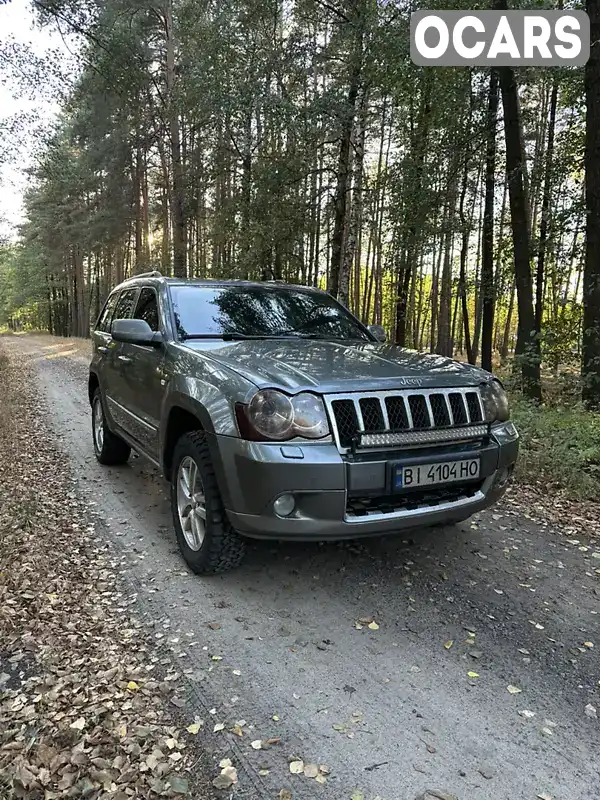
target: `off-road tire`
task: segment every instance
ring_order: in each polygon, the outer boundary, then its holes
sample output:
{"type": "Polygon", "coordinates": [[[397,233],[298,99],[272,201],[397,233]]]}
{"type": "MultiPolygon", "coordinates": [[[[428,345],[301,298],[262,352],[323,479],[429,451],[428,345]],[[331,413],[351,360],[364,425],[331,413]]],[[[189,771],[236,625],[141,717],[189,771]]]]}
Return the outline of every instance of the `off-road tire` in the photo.
{"type": "Polygon", "coordinates": [[[92,435],[94,450],[97,460],[103,465],[110,466],[121,465],[127,462],[131,453],[131,448],[125,441],[115,434],[111,432],[107,425],[104,403],[103,402],[100,389],[98,387],[94,394],[92,402],[92,435]],[[98,446],[94,430],[94,416],[96,403],[100,403],[102,410],[103,440],[101,450],[98,446]]]}
{"type": "Polygon", "coordinates": [[[201,431],[195,431],[182,435],[174,449],[171,478],[171,508],[177,540],[184,559],[191,569],[198,574],[212,574],[224,572],[237,567],[241,564],[245,553],[245,539],[232,528],[225,511],[205,434],[201,431]],[[180,464],[185,457],[190,457],[196,462],[204,490],[206,516],[204,540],[199,550],[195,551],[186,542],[179,517],[177,499],[177,483],[180,464]]]}

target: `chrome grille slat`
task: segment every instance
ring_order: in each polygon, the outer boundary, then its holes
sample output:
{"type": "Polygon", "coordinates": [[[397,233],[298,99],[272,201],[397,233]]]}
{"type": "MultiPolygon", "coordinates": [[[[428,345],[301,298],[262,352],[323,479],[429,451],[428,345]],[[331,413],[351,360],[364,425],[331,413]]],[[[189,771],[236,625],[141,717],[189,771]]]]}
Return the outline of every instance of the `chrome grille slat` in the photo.
{"type": "Polygon", "coordinates": [[[429,395],[425,395],[425,400],[429,416],[430,422],[430,427],[433,428],[435,427],[435,422],[433,412],[431,405],[430,397],[429,395]]]}
{"type": "Polygon", "coordinates": [[[351,447],[353,424],[355,433],[361,433],[361,449],[379,449],[402,444],[408,446],[422,444],[426,441],[433,442],[482,437],[487,430],[484,418],[484,410],[480,392],[477,387],[460,388],[404,389],[385,391],[363,392],[326,395],[324,399],[330,418],[335,441],[341,453],[347,452],[351,447]],[[354,409],[355,423],[348,419],[347,408],[354,409]],[[374,413],[373,402],[379,403],[380,414],[374,413]],[[431,395],[435,395],[436,413],[432,407],[431,395]],[[382,421],[384,425],[384,430],[373,427],[382,421]],[[343,422],[343,436],[338,425],[343,422]],[[361,407],[361,400],[370,402],[361,407]],[[412,405],[419,419],[415,420],[412,405]]]}
{"type": "Polygon", "coordinates": [[[357,418],[358,422],[359,430],[361,432],[365,430],[364,424],[364,420],[361,407],[360,408],[359,397],[354,400],[354,405],[357,418]]]}

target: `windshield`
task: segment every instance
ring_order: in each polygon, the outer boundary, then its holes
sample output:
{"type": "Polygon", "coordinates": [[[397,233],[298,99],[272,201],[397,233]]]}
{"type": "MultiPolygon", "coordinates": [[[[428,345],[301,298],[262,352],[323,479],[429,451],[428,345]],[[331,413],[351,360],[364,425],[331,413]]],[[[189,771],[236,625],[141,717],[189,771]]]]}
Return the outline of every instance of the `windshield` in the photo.
{"type": "Polygon", "coordinates": [[[329,295],[318,292],[303,291],[289,287],[251,286],[222,286],[177,285],[170,287],[179,338],[228,335],[244,337],[297,336],[312,338],[372,340],[364,327],[352,318],[348,312],[329,295]]]}

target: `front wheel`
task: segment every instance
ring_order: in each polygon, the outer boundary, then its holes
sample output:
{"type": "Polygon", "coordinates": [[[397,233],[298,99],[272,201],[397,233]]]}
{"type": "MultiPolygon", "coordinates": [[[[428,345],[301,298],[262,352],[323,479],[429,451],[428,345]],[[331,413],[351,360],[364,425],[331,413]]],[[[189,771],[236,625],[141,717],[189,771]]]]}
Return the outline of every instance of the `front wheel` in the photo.
{"type": "Polygon", "coordinates": [[[102,402],[101,392],[98,387],[94,394],[92,404],[92,427],[95,456],[102,465],[118,465],[126,463],[131,453],[131,448],[122,439],[111,432],[107,425],[102,402]]]}
{"type": "Polygon", "coordinates": [[[171,490],[171,504],[174,525],[179,546],[185,561],[196,574],[207,574],[223,572],[238,566],[242,562],[245,549],[245,540],[231,527],[222,502],[205,434],[199,430],[183,435],[178,441],[174,451],[171,490]]]}

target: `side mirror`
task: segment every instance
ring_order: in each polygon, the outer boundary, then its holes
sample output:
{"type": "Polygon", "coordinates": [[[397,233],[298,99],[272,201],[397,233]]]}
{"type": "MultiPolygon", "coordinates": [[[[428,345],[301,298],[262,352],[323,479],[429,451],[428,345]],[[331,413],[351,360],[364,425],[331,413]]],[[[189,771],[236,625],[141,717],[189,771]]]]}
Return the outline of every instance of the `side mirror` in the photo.
{"type": "Polygon", "coordinates": [[[382,325],[378,325],[369,325],[368,328],[369,331],[374,337],[378,342],[386,342],[387,336],[385,329],[382,325]]]}
{"type": "Polygon", "coordinates": [[[111,328],[112,337],[114,341],[140,345],[157,347],[162,344],[163,338],[161,332],[153,332],[149,325],[145,320],[135,319],[118,319],[113,321],[111,328]]]}

